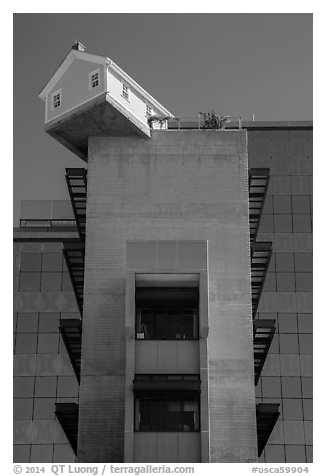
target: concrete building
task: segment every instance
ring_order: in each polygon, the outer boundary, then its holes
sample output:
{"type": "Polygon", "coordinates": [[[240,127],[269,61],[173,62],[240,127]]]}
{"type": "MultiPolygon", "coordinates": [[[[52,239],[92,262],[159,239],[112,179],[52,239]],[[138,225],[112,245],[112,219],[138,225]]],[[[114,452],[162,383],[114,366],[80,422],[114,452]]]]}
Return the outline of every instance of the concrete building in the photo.
{"type": "Polygon", "coordinates": [[[17,285],[16,374],[18,414],[26,417],[16,419],[17,461],[41,462],[41,446],[48,445],[47,461],[71,460],[67,445],[58,421],[80,462],[255,462],[259,456],[263,461],[288,462],[311,461],[310,412],[311,349],[310,344],[311,305],[310,296],[311,213],[310,204],[311,123],[230,123],[226,129],[212,129],[197,121],[186,123],[170,113],[109,59],[86,53],[81,43],[76,44],[40,94],[45,103],[45,126],[48,133],[87,162],[87,168],[65,170],[72,209],[65,208],[60,217],[54,203],[44,204],[44,209],[24,211],[20,227],[15,234],[19,280],[17,285]],[[59,314],[53,320],[53,361],[57,364],[38,374],[49,338],[41,337],[45,312],[62,314],[57,332],[59,314]],[[47,378],[55,379],[45,419],[39,418],[32,402],[47,398],[39,389],[47,378]],[[80,384],[73,395],[64,389],[61,360],[71,359],[65,368],[74,384],[80,384]],[[25,313],[34,313],[33,339],[21,330],[27,323],[25,313]],[[61,270],[48,270],[49,252],[55,253],[61,270]],[[21,370],[24,352],[30,354],[30,368],[21,370]],[[67,303],[68,273],[71,281],[71,309],[67,303]],[[27,383],[32,387],[28,397],[24,393],[27,383]]]}

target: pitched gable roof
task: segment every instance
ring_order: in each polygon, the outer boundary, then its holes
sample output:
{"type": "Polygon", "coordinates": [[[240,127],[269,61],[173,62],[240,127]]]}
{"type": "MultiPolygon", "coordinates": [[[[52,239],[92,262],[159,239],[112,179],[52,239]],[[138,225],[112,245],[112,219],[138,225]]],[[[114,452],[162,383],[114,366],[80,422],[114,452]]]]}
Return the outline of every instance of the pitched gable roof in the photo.
{"type": "Polygon", "coordinates": [[[60,65],[54,74],[46,84],[39,94],[39,97],[44,100],[51,90],[52,90],[75,59],[79,59],[83,60],[97,64],[106,64],[106,58],[101,56],[80,51],[72,49],[60,65]]]}
{"type": "Polygon", "coordinates": [[[45,100],[49,92],[53,90],[55,86],[64,74],[75,59],[79,59],[100,65],[101,64],[106,65],[114,71],[149,102],[160,111],[161,114],[173,117],[174,115],[170,112],[135,81],[121,68],[109,58],[74,49],[72,49],[60,65],[54,74],[47,83],[39,94],[39,98],[45,100]]]}

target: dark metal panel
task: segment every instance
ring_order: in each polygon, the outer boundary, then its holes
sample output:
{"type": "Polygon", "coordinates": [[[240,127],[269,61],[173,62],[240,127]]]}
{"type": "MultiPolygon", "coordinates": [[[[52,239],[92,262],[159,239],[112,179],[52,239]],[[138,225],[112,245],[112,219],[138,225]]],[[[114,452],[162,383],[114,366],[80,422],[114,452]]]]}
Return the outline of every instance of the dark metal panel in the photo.
{"type": "Polygon", "coordinates": [[[261,403],[256,405],[257,434],[258,456],[260,456],[265,447],[280,414],[279,409],[279,403],[261,403]]]}
{"type": "Polygon", "coordinates": [[[150,395],[154,397],[171,394],[172,397],[181,396],[185,396],[189,397],[195,395],[199,395],[201,382],[200,381],[199,375],[185,375],[181,374],[171,375],[164,374],[160,375],[155,374],[136,374],[134,381],[134,392],[138,395],[148,396],[150,395]]]}
{"type": "Polygon", "coordinates": [[[78,427],[78,415],[79,407],[77,403],[56,403],[55,410],[55,414],[62,428],[65,433],[70,444],[75,454],[77,454],[77,449],[78,427]]]}

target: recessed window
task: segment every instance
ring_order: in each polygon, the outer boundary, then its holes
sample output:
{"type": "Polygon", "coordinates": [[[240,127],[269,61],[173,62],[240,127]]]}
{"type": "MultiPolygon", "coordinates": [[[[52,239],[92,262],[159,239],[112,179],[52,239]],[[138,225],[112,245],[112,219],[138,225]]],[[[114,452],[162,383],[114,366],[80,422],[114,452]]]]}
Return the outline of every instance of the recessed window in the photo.
{"type": "Polygon", "coordinates": [[[89,88],[90,90],[96,88],[100,85],[100,70],[98,69],[90,73],[89,74],[89,88]]]}
{"type": "Polygon", "coordinates": [[[153,432],[190,432],[199,431],[199,398],[188,399],[184,398],[165,398],[141,397],[135,399],[135,427],[136,431],[153,432]]]}
{"type": "Polygon", "coordinates": [[[127,100],[129,100],[129,90],[128,86],[124,83],[122,83],[122,96],[127,100]]]}
{"type": "Polygon", "coordinates": [[[62,92],[63,91],[59,90],[52,93],[51,98],[51,104],[52,110],[54,110],[61,106],[62,102],[62,92]]]}
{"type": "Polygon", "coordinates": [[[146,104],[145,111],[145,113],[146,117],[150,117],[152,114],[152,110],[150,105],[146,104]]]}
{"type": "Polygon", "coordinates": [[[136,339],[159,340],[191,340],[198,339],[198,309],[199,297],[198,288],[175,288],[140,287],[136,289],[136,339]]]}

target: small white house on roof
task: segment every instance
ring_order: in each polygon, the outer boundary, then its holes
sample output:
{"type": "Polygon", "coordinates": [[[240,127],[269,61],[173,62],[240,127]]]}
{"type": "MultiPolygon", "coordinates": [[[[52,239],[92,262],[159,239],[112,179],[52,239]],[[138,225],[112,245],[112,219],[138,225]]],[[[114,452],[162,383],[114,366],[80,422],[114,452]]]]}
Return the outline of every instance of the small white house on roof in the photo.
{"type": "Polygon", "coordinates": [[[40,93],[39,97],[45,102],[45,129],[53,137],[87,162],[88,136],[105,136],[138,135],[145,138],[150,138],[150,129],[147,122],[148,116],[172,117],[173,115],[109,58],[85,52],[85,48],[80,42],[76,42],[69,53],[40,93]]]}

